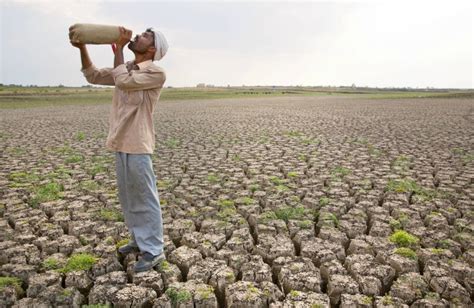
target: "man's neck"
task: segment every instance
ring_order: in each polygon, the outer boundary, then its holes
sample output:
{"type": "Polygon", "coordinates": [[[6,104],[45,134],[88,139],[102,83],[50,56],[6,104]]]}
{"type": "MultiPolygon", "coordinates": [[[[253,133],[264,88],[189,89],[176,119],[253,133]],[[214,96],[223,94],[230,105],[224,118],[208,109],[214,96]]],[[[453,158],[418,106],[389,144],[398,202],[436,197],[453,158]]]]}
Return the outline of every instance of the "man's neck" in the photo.
{"type": "Polygon", "coordinates": [[[148,57],[144,55],[136,54],[135,53],[135,57],[134,64],[136,64],[146,61],[151,60],[153,60],[148,57]]]}

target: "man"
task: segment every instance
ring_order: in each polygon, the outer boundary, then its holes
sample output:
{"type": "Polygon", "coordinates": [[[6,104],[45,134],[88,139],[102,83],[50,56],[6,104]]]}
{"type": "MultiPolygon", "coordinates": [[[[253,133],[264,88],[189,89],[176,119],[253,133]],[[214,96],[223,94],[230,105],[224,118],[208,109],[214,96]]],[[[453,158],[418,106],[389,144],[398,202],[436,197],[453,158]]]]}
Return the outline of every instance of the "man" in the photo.
{"type": "MultiPolygon", "coordinates": [[[[120,37],[116,43],[114,63],[114,68],[108,68],[98,69],[92,64],[85,44],[71,41],[71,44],[80,50],[82,66],[81,70],[89,83],[104,85],[115,85],[109,124],[109,131],[106,143],[107,148],[115,152],[116,164],[116,172],[119,198],[127,226],[131,235],[131,239],[127,245],[121,247],[117,250],[123,255],[140,250],[142,256],[135,266],[135,272],[147,271],[165,259],[164,250],[162,217],[158,193],[156,187],[156,179],[153,169],[151,155],[154,149],[155,142],[153,120],[153,113],[155,105],[159,98],[166,77],[163,69],[153,64],[153,60],[158,61],[167,53],[168,45],[162,33],[151,28],[137,36],[131,41],[132,32],[120,26],[120,37]],[[125,44],[135,54],[135,60],[124,63],[123,50],[125,44]]],[[[70,37],[75,28],[70,28],[70,37]]]]}

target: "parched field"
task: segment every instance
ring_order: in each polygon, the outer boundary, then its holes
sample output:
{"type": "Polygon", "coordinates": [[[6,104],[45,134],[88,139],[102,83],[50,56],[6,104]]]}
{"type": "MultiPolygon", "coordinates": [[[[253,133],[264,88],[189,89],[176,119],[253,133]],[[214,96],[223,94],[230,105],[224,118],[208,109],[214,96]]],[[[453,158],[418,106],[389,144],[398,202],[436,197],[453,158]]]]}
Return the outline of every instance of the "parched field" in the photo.
{"type": "Polygon", "coordinates": [[[0,306],[31,307],[65,306],[124,307],[425,307],[470,307],[474,298],[474,104],[472,98],[358,98],[335,95],[298,96],[159,101],[155,116],[157,145],[154,163],[164,220],[167,260],[152,271],[135,275],[132,268],[139,255],[118,256],[115,248],[127,242],[127,232],[117,195],[113,155],[104,148],[108,122],[109,104],[94,104],[0,110],[0,306]]]}

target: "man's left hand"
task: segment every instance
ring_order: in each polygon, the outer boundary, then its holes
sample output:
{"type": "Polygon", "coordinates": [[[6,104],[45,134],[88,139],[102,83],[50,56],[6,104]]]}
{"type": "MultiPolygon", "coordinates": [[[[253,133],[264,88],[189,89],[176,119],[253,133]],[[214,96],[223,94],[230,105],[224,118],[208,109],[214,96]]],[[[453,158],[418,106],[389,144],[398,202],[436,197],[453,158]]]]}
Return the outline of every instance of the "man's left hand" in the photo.
{"type": "Polygon", "coordinates": [[[127,44],[130,42],[132,35],[132,31],[120,26],[119,28],[120,34],[120,35],[116,43],[117,48],[122,48],[127,44]]]}

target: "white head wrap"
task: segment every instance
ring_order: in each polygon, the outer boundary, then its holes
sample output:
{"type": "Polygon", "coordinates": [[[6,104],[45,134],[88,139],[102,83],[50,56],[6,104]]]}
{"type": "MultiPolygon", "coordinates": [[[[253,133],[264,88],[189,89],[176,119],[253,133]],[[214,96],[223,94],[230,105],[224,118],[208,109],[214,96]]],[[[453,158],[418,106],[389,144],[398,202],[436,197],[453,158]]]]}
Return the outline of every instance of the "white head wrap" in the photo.
{"type": "Polygon", "coordinates": [[[167,52],[168,48],[168,44],[166,39],[163,34],[159,31],[152,29],[150,30],[154,32],[154,39],[156,51],[154,57],[153,61],[158,61],[162,58],[164,57],[167,52]]]}

